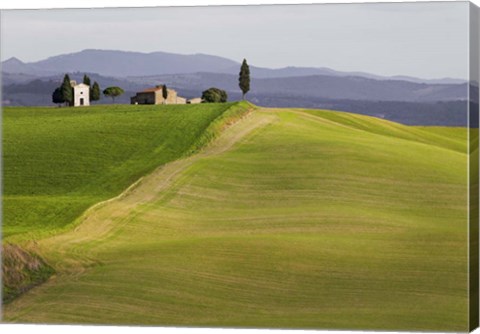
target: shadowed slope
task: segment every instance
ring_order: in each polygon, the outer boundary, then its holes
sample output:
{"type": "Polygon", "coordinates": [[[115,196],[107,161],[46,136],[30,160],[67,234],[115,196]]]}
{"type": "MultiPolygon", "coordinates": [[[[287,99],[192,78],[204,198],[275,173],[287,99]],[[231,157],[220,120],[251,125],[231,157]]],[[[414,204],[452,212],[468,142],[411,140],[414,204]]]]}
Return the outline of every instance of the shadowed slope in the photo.
{"type": "Polygon", "coordinates": [[[27,240],[43,235],[55,233],[63,229],[91,205],[116,195],[138,179],[160,165],[179,158],[203,144],[197,142],[209,125],[229,108],[237,108],[238,103],[204,105],[133,106],[127,105],[97,106],[80,109],[76,108],[6,108],[3,115],[4,211],[3,236],[10,241],[27,240]]]}

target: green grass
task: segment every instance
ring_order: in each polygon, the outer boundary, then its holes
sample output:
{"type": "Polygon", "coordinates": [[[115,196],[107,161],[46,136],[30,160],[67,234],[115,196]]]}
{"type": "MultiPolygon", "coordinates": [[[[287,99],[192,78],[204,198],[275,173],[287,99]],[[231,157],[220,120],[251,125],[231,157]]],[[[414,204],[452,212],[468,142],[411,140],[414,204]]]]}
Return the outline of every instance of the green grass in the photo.
{"type": "Polygon", "coordinates": [[[37,238],[46,234],[56,232],[72,222],[90,206],[98,202],[115,196],[139,178],[160,165],[179,158],[199,145],[197,141],[211,123],[233,104],[215,104],[211,105],[166,106],[100,106],[85,108],[3,108],[3,160],[4,174],[3,194],[4,216],[3,237],[12,240],[37,238]]]}
{"type": "Polygon", "coordinates": [[[4,307],[4,320],[10,322],[30,322],[298,328],[454,331],[467,331],[467,178],[466,129],[408,127],[372,118],[338,112],[261,109],[226,130],[207,149],[189,158],[176,161],[150,175],[124,196],[89,212],[76,230],[39,240],[38,251],[57,271],[56,277],[4,307]]]}

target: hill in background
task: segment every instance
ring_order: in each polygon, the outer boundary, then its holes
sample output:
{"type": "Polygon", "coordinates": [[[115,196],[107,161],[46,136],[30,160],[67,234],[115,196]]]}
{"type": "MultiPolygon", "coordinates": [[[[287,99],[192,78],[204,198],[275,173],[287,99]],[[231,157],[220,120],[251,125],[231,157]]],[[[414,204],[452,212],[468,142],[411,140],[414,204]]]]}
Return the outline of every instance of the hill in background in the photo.
{"type": "MultiPolygon", "coordinates": [[[[467,112],[468,84],[462,80],[450,79],[427,80],[402,76],[386,77],[360,72],[341,72],[326,68],[313,68],[291,67],[272,69],[257,67],[251,64],[251,91],[247,97],[256,104],[271,107],[292,107],[336,109],[383,118],[411,125],[434,125],[467,126],[467,112]]],[[[112,86],[120,86],[125,90],[125,94],[116,100],[120,103],[130,103],[129,98],[137,91],[159,84],[166,84],[188,98],[199,97],[203,91],[210,87],[218,87],[227,91],[231,100],[238,100],[242,97],[238,85],[239,63],[229,59],[203,54],[183,55],[161,52],[146,53],[103,50],[85,50],[80,52],[52,57],[38,62],[24,63],[14,57],[2,63],[3,105],[16,106],[52,105],[51,98],[54,87],[61,82],[63,74],[69,72],[74,79],[81,80],[84,73],[88,73],[92,80],[100,83],[101,87],[112,86]]],[[[104,99],[99,103],[109,103],[109,99],[104,99]]]]}
{"type": "MultiPolygon", "coordinates": [[[[123,77],[132,76],[142,76],[172,74],[180,74],[202,72],[233,74],[238,74],[240,62],[213,55],[199,54],[187,55],[162,52],[155,52],[147,53],[112,50],[88,49],[78,52],[50,57],[41,61],[26,63],[14,57],[2,62],[2,71],[8,73],[28,73],[36,75],[54,74],[64,72],[89,72],[107,76],[123,77]]],[[[347,72],[337,71],[329,68],[299,67],[292,66],[276,69],[251,66],[251,73],[254,78],[279,78],[317,75],[338,76],[344,77],[351,76],[357,76],[379,80],[401,80],[419,83],[440,84],[453,84],[464,83],[464,80],[448,78],[430,80],[404,76],[396,76],[390,77],[370,74],[363,72],[347,72]]]]}

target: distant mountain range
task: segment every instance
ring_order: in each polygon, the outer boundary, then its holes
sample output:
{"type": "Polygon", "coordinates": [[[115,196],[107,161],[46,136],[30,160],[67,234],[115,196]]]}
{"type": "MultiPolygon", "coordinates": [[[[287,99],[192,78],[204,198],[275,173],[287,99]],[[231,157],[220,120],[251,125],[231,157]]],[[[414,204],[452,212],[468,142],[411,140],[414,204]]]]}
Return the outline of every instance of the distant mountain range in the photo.
{"type": "MultiPolygon", "coordinates": [[[[326,108],[355,112],[388,119],[406,124],[419,125],[441,125],[462,126],[466,125],[466,103],[468,96],[468,84],[462,80],[449,78],[433,80],[399,76],[386,77],[360,72],[341,72],[326,68],[289,67],[278,69],[261,68],[251,65],[251,90],[248,95],[251,101],[263,106],[282,107],[326,108]]],[[[80,52],[56,56],[41,61],[28,63],[12,58],[1,63],[2,67],[3,105],[51,105],[51,93],[60,83],[65,73],[69,73],[73,79],[80,81],[85,72],[102,87],[111,86],[121,86],[126,93],[118,99],[118,103],[129,103],[129,99],[135,92],[154,85],[164,84],[177,90],[179,95],[190,98],[200,96],[202,91],[210,87],[217,87],[227,91],[231,100],[241,98],[238,86],[238,73],[241,63],[225,58],[201,54],[183,55],[161,52],[146,53],[103,50],[85,50],[80,52]]],[[[100,102],[109,103],[106,99],[100,102]]]]}
{"type": "MultiPolygon", "coordinates": [[[[41,61],[26,63],[16,58],[10,58],[2,63],[2,71],[8,73],[21,73],[41,76],[69,72],[82,72],[97,73],[104,76],[120,77],[194,73],[199,72],[205,72],[231,74],[238,74],[240,63],[226,58],[203,54],[185,55],[162,52],[145,53],[124,51],[87,49],[79,52],[55,56],[41,61]]],[[[342,72],[327,68],[297,67],[289,67],[274,69],[251,66],[250,68],[252,77],[259,78],[272,78],[295,77],[318,75],[346,77],[351,76],[356,76],[379,80],[401,80],[419,83],[440,84],[453,84],[464,83],[464,80],[448,78],[431,80],[402,76],[387,77],[361,72],[342,72]]]]}
{"type": "MultiPolygon", "coordinates": [[[[315,97],[329,99],[340,99],[386,101],[423,102],[462,100],[467,98],[467,83],[451,84],[428,84],[397,80],[378,80],[357,76],[348,76],[344,77],[323,75],[310,75],[304,76],[269,78],[252,77],[251,81],[252,93],[266,95],[270,94],[281,95],[293,95],[299,97],[315,97]]],[[[215,73],[206,73],[163,75],[143,77],[129,77],[128,81],[140,84],[154,85],[159,83],[163,83],[181,90],[194,90],[199,93],[206,88],[216,86],[231,92],[238,91],[238,75],[215,73]]]]}

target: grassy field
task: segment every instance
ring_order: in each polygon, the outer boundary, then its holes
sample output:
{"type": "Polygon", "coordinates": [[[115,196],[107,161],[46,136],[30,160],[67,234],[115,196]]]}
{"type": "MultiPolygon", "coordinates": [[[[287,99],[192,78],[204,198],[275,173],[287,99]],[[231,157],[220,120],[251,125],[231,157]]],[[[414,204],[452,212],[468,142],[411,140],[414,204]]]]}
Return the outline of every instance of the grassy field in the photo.
{"type": "MultiPolygon", "coordinates": [[[[170,163],[156,170],[120,197],[87,211],[82,222],[74,229],[39,240],[35,250],[58,272],[53,278],[4,307],[4,322],[127,324],[262,327],[467,331],[467,164],[466,129],[408,127],[377,119],[338,112],[286,109],[259,109],[227,129],[210,145],[199,153],[170,163]]],[[[78,189],[93,189],[119,174],[111,173],[96,177],[88,187],[79,179],[78,189]]],[[[89,145],[107,145],[91,137],[89,145]]],[[[177,133],[190,137],[190,132],[179,127],[177,133]]],[[[47,143],[51,132],[45,131],[46,138],[33,141],[47,143]]],[[[185,152],[196,140],[192,138],[181,150],[185,152]]],[[[38,183],[39,192],[47,183],[43,180],[38,183]]],[[[59,179],[58,189],[67,189],[59,179]]],[[[166,161],[159,159],[148,168],[166,161]]],[[[125,143],[136,136],[124,136],[125,143]]],[[[134,180],[129,178],[118,190],[134,180]]],[[[140,113],[132,111],[132,121],[140,113]]],[[[174,152],[170,160],[183,154],[174,152]]],[[[113,127],[105,133],[117,132],[113,127]]]]}
{"type": "Polygon", "coordinates": [[[211,122],[225,112],[232,104],[217,104],[208,106],[202,105],[176,106],[98,106],[85,109],[71,108],[4,108],[3,117],[3,191],[4,219],[3,236],[9,240],[26,240],[57,232],[72,222],[91,205],[117,195],[140,177],[160,165],[179,158],[201,144],[202,135],[211,122]]]}

